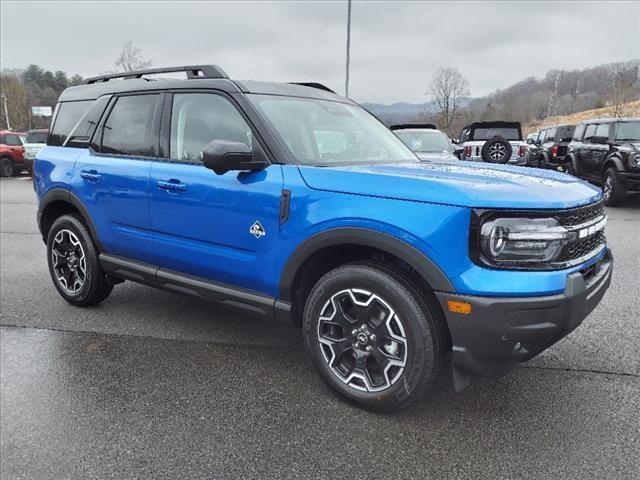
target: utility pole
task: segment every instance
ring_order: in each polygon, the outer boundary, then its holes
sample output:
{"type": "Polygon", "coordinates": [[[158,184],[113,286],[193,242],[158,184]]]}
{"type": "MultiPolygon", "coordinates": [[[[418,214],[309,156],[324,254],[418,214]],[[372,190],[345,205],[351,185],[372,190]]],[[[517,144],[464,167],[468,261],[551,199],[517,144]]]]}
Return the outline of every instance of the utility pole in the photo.
{"type": "Polygon", "coordinates": [[[345,97],[349,97],[349,79],[350,57],[350,41],[351,19],[351,8],[352,0],[347,0],[348,5],[347,22],[347,30],[346,53],[346,65],[345,88],[345,97]]]}
{"type": "Polygon", "coordinates": [[[7,103],[7,99],[6,92],[3,92],[2,97],[4,107],[4,111],[7,125],[7,130],[11,130],[10,122],[8,114],[7,103]]]}

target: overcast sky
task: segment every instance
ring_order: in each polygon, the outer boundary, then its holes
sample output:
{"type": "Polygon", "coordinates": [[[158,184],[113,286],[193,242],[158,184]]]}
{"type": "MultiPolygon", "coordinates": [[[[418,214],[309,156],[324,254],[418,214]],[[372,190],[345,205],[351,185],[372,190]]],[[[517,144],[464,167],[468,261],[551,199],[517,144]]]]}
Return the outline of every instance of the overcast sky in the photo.
{"type": "MultiPolygon", "coordinates": [[[[347,0],[320,2],[154,2],[60,2],[13,2],[1,0],[1,41],[0,62],[2,68],[23,68],[32,62],[47,69],[88,76],[115,69],[114,63],[125,41],[131,40],[155,66],[217,62],[232,78],[283,81],[319,81],[343,94],[347,0]]],[[[541,76],[551,69],[576,69],[640,57],[640,2],[534,2],[512,1],[484,2],[353,2],[350,94],[355,100],[389,103],[399,101],[420,102],[428,100],[426,93],[433,72],[443,66],[455,66],[469,79],[472,96],[481,96],[530,76],[541,76]]]]}

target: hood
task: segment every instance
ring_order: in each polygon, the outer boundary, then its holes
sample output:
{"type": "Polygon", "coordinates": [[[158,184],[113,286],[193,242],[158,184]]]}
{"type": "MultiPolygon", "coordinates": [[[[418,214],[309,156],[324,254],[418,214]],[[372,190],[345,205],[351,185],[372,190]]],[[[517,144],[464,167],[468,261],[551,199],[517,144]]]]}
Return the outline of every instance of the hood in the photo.
{"type": "Polygon", "coordinates": [[[488,208],[507,208],[548,209],[569,208],[592,203],[602,196],[600,189],[569,175],[549,170],[473,162],[458,161],[437,163],[433,162],[340,167],[299,167],[301,175],[310,188],[336,192],[469,207],[488,208]]]}
{"type": "Polygon", "coordinates": [[[439,162],[454,161],[458,161],[458,157],[456,157],[453,153],[449,152],[414,152],[418,156],[420,160],[425,161],[439,162]]]}

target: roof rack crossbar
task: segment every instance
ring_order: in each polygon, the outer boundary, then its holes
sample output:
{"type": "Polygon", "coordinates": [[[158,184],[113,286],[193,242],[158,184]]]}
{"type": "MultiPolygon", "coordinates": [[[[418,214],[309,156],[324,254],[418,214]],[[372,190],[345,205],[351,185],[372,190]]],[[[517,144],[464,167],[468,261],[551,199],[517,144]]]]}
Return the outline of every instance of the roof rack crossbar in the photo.
{"type": "Polygon", "coordinates": [[[85,79],[83,84],[92,84],[102,82],[106,82],[112,79],[118,78],[129,79],[138,79],[145,75],[149,75],[176,72],[186,72],[188,78],[219,78],[228,79],[229,77],[224,70],[216,65],[194,65],[190,66],[186,66],[159,68],[141,70],[129,72],[123,72],[96,76],[85,79]]]}

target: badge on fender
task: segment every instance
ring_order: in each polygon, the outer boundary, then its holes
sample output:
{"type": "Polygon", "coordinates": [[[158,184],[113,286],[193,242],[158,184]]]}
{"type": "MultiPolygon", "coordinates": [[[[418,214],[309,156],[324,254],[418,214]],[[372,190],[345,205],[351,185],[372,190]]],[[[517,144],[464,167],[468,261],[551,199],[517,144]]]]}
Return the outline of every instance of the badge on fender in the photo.
{"type": "Polygon", "coordinates": [[[257,238],[257,239],[262,237],[266,235],[266,232],[262,225],[261,225],[259,221],[255,221],[250,228],[249,232],[257,238]]]}

